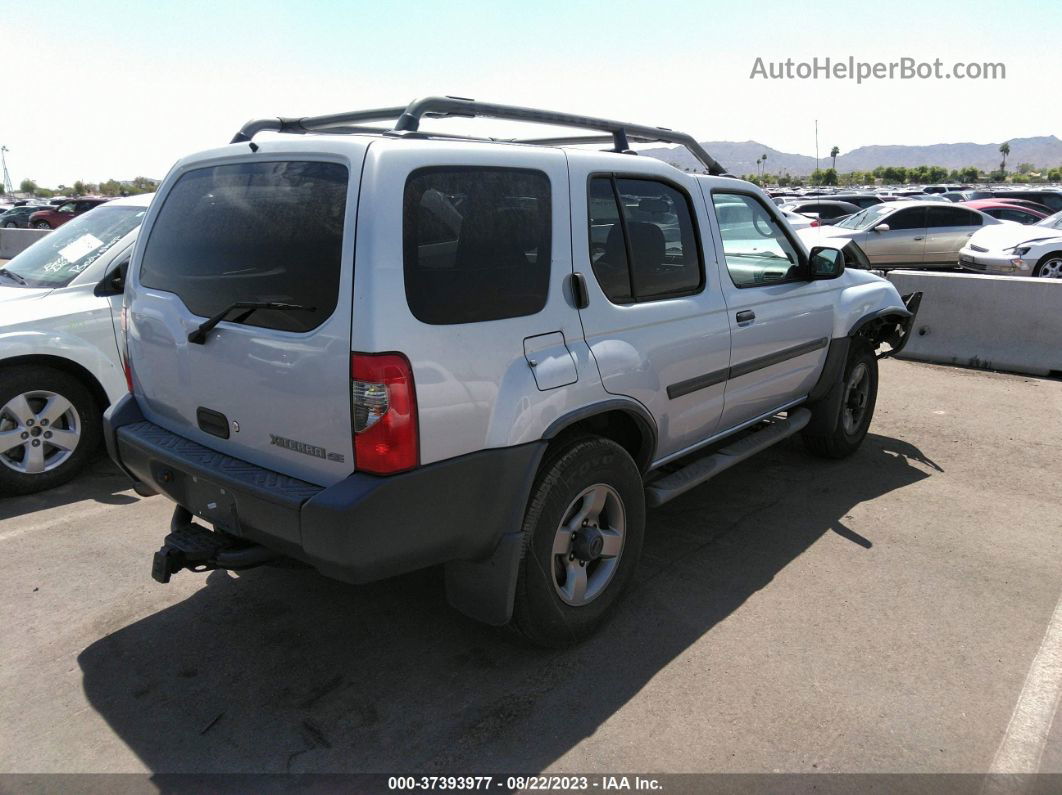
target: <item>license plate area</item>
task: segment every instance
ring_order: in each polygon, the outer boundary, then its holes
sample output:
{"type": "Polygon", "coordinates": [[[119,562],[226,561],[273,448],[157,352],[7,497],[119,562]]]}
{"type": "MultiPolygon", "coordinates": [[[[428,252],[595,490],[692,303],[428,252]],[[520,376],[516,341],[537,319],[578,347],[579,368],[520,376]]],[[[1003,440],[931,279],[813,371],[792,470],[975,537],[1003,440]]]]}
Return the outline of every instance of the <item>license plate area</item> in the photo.
{"type": "Polygon", "coordinates": [[[243,535],[234,494],[227,488],[197,475],[189,474],[162,464],[155,463],[152,468],[154,481],[174,500],[189,510],[194,516],[212,524],[218,529],[236,535],[243,535]]]}

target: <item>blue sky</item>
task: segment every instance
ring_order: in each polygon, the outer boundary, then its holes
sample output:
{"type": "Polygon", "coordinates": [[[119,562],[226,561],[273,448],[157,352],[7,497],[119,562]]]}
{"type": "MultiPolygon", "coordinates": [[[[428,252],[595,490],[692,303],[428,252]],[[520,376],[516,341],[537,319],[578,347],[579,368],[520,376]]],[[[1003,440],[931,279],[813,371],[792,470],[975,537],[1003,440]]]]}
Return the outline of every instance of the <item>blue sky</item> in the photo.
{"type": "MultiPolygon", "coordinates": [[[[990,142],[1031,135],[1062,134],[1062,103],[1058,103],[1062,3],[983,0],[846,4],[835,2],[552,2],[340,2],[336,1],[144,2],[49,0],[45,3],[0,2],[0,44],[6,76],[0,111],[0,142],[10,147],[9,164],[14,180],[29,176],[43,184],[162,174],[183,154],[224,142],[252,116],[303,115],[402,103],[417,96],[442,93],[607,116],[687,130],[701,140],[755,140],[785,151],[814,154],[814,119],[820,120],[820,148],[963,141],[990,142]],[[900,59],[1004,62],[1006,81],[880,81],[861,85],[833,80],[768,82],[748,78],[757,55],[768,62],[816,56],[871,61],[900,59]],[[19,63],[29,68],[12,80],[19,63]]],[[[456,122],[461,131],[487,130],[456,122]]]]}

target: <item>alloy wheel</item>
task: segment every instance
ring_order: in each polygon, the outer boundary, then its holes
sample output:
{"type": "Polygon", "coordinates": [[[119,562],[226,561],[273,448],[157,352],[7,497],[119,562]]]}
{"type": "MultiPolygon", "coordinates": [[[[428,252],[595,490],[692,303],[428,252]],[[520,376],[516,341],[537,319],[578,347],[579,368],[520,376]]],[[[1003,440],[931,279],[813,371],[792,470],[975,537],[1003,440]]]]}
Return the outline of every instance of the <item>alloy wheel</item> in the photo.
{"type": "Polygon", "coordinates": [[[1041,264],[1039,275],[1042,278],[1062,279],[1062,257],[1054,257],[1041,264]]]}
{"type": "Polygon", "coordinates": [[[552,552],[554,588],[557,594],[566,604],[577,607],[590,603],[604,591],[615,574],[623,550],[626,521],[623,502],[614,488],[604,484],[595,484],[582,491],[569,505],[556,532],[552,552]]]}
{"type": "Polygon", "coordinates": [[[869,396],[870,380],[868,366],[860,361],[853,369],[846,384],[842,412],[842,420],[845,432],[850,435],[855,434],[865,414],[869,396]]]}
{"type": "Polygon", "coordinates": [[[45,390],[35,390],[16,395],[0,408],[0,463],[20,474],[39,474],[54,470],[67,461],[76,449],[81,438],[82,428],[77,411],[70,401],[57,393],[45,390]]]}

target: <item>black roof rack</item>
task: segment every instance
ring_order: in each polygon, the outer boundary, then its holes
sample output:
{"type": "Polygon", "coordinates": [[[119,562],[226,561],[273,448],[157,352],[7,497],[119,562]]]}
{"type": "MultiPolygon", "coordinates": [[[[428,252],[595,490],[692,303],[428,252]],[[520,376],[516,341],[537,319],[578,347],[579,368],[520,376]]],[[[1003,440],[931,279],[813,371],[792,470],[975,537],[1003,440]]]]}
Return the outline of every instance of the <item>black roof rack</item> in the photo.
{"type": "Polygon", "coordinates": [[[612,143],[614,151],[628,154],[630,141],[669,143],[683,146],[713,175],[724,175],[725,170],[692,136],[663,127],[655,127],[552,111],[482,102],[464,98],[447,96],[418,99],[405,106],[374,109],[310,117],[258,119],[247,122],[232,139],[232,143],[250,142],[258,132],[269,131],[299,134],[316,133],[350,134],[369,133],[447,138],[463,140],[504,140],[434,133],[420,130],[421,118],[484,117],[599,131],[608,135],[520,139],[510,139],[518,143],[558,146],[589,143],[612,143]],[[392,129],[364,126],[368,123],[394,120],[392,129]]]}

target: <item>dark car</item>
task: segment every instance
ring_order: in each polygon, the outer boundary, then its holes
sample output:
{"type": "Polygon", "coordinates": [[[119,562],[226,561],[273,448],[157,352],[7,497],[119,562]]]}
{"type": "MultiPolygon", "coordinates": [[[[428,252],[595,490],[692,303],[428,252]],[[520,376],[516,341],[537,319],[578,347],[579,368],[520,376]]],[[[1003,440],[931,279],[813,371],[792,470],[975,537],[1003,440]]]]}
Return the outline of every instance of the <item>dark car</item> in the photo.
{"type": "Polygon", "coordinates": [[[84,198],[67,201],[57,207],[48,207],[40,209],[29,217],[29,227],[39,229],[54,229],[82,214],[108,201],[104,198],[84,198]]]}
{"type": "Polygon", "coordinates": [[[997,219],[1011,221],[1024,225],[1033,224],[1048,217],[1052,214],[1049,210],[1037,210],[1016,202],[1023,200],[1010,201],[1002,199],[981,199],[963,203],[963,205],[980,211],[997,219]]]}
{"type": "Polygon", "coordinates": [[[861,209],[878,204],[883,203],[883,199],[877,195],[869,193],[848,193],[844,194],[836,194],[830,197],[833,200],[846,202],[855,205],[861,209]]]}
{"type": "Polygon", "coordinates": [[[820,225],[830,225],[839,219],[860,211],[862,208],[852,203],[831,199],[816,199],[806,201],[792,202],[782,205],[782,210],[788,210],[803,215],[816,218],[820,225]]]}
{"type": "Polygon", "coordinates": [[[0,214],[0,228],[28,228],[30,215],[44,208],[39,205],[24,205],[17,206],[0,214]]]}
{"type": "Polygon", "coordinates": [[[997,190],[992,192],[993,197],[1003,200],[1021,199],[1035,202],[1047,206],[1053,213],[1062,211],[1062,191],[1055,189],[1046,189],[1042,190],[997,190]]]}

